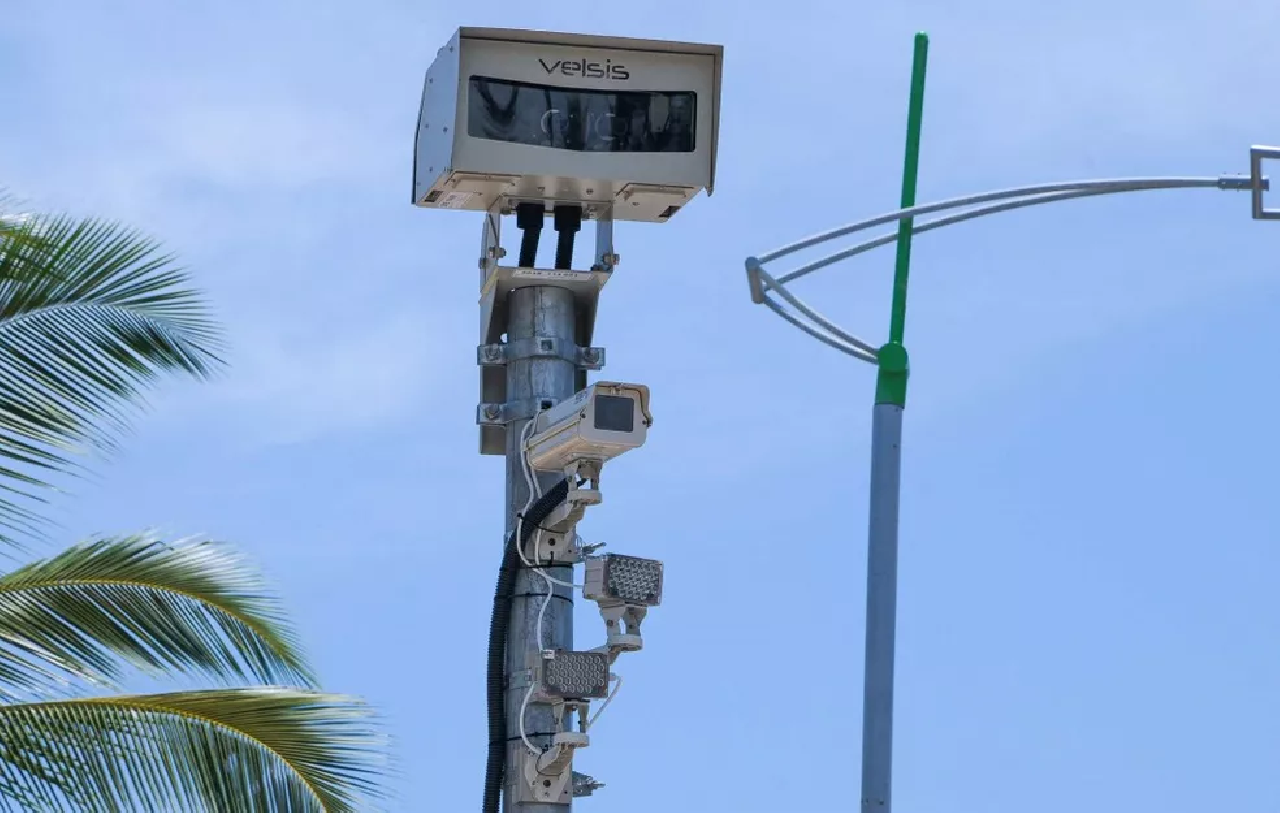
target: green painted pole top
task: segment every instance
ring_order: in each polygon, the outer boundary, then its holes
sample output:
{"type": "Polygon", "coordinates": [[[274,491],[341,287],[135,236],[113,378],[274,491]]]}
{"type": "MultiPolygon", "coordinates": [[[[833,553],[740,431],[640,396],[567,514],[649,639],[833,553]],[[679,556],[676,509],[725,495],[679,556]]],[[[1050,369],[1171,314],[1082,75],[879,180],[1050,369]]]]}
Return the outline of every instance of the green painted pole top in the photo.
{"type": "MultiPolygon", "coordinates": [[[[906,388],[909,371],[909,358],[903,342],[905,329],[906,303],[910,265],[913,218],[899,220],[898,228],[889,340],[879,351],[876,402],[905,406],[906,388]]],[[[915,35],[900,208],[906,209],[915,205],[918,175],[925,81],[929,40],[926,33],[921,32],[915,35]]]]}

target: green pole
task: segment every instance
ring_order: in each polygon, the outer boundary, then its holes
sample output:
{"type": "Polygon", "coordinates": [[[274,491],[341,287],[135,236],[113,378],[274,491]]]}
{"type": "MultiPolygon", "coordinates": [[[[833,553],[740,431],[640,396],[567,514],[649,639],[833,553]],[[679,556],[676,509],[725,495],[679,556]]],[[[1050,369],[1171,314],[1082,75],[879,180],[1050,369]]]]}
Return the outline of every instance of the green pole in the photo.
{"type": "MultiPolygon", "coordinates": [[[[905,406],[906,388],[909,371],[909,357],[903,344],[913,227],[913,218],[899,220],[889,340],[879,351],[879,366],[876,391],[876,403],[905,406]]],[[[928,34],[922,32],[915,35],[901,198],[901,209],[915,206],[916,196],[928,46],[928,34]]]]}
{"type": "MultiPolygon", "coordinates": [[[[905,218],[898,229],[890,340],[879,350],[876,398],[872,419],[870,494],[868,518],[866,620],[863,702],[861,813],[892,813],[892,764],[898,564],[898,536],[901,471],[902,427],[908,371],[908,355],[902,343],[913,223],[905,218]]],[[[924,32],[915,36],[915,41],[901,207],[906,208],[915,205],[924,85],[928,40],[924,32]]]]}

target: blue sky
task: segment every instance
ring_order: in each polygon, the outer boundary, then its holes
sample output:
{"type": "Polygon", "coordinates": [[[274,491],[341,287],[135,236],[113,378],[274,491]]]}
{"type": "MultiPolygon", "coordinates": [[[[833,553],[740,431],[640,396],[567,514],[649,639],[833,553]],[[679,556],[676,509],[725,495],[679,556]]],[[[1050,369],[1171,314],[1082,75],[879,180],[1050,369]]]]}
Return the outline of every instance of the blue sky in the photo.
{"type": "MultiPolygon", "coordinates": [[[[896,205],[912,32],[933,35],[919,197],[929,200],[1023,183],[1107,176],[1246,172],[1249,144],[1280,141],[1280,109],[1271,102],[1280,6],[1261,0],[1048,4],[1001,1],[689,3],[196,2],[44,0],[0,20],[0,181],[39,206],[123,219],[164,239],[209,291],[235,340],[233,373],[215,386],[166,388],[127,449],[62,507],[65,538],[146,527],[232,539],[266,569],[287,598],[329,688],[362,694],[387,714],[406,767],[400,811],[465,811],[478,805],[484,750],[482,655],[501,535],[502,461],[476,455],[476,216],[410,207],[411,140],[425,66],[457,25],[525,27],[718,42],[727,48],[719,188],[663,227],[619,226],[620,267],[603,298],[596,341],[609,349],[608,377],[650,384],[656,423],[647,446],[610,466],[605,502],[580,528],[587,538],[667,562],[667,599],[646,621],[646,651],[619,664],[627,683],[577,765],[609,785],[581,811],[807,811],[856,809],[868,435],[873,372],[813,342],[748,300],[742,258],[896,205]]],[[[904,813],[1273,810],[1280,799],[1280,636],[1276,414],[1280,227],[1250,221],[1246,195],[1196,191],[1148,193],[1031,209],[919,238],[908,337],[914,372],[905,431],[895,806],[904,813]]],[[[892,257],[883,252],[827,271],[796,289],[843,325],[882,338],[892,257]]],[[[580,606],[579,642],[596,644],[599,620],[580,606]]]]}

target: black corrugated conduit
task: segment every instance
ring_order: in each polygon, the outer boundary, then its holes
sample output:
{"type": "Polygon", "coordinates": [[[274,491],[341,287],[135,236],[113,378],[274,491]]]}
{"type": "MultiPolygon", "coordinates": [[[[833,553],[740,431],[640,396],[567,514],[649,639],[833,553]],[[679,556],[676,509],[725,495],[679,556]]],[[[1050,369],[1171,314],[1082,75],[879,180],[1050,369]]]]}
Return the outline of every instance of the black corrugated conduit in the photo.
{"type": "MultiPolygon", "coordinates": [[[[486,680],[489,741],[485,778],[482,813],[500,813],[500,803],[503,784],[507,742],[504,676],[512,596],[522,564],[514,533],[510,533],[505,543],[501,568],[495,588],[489,633],[486,680]]],[[[527,541],[552,512],[564,502],[568,495],[569,481],[565,478],[550,489],[531,506],[519,524],[521,545],[527,541]]]]}

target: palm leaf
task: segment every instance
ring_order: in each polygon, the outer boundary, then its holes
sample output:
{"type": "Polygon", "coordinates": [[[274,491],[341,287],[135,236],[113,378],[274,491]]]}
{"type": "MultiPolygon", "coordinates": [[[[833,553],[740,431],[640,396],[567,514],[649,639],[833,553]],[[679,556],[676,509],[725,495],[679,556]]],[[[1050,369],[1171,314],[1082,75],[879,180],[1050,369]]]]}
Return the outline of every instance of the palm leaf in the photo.
{"type": "Polygon", "coordinates": [[[20,237],[22,227],[30,220],[30,214],[21,210],[20,201],[3,189],[0,189],[0,236],[20,237]]]}
{"type": "MultiPolygon", "coordinates": [[[[0,530],[31,533],[40,519],[32,506],[50,486],[46,478],[53,472],[73,471],[73,456],[93,449],[110,450],[127,427],[128,408],[143,405],[143,392],[162,375],[175,373],[204,379],[218,367],[219,333],[203,300],[169,256],[160,253],[155,242],[112,223],[61,216],[38,216],[0,230],[0,481],[0,530]]],[[[0,535],[12,544],[12,535],[0,535]]]]}
{"type": "Polygon", "coordinates": [[[0,706],[0,805],[8,803],[8,809],[112,813],[134,811],[202,813],[350,813],[367,810],[386,795],[379,781],[389,768],[382,754],[385,742],[368,707],[353,698],[295,690],[259,688],[93,698],[0,706]]]}
{"type": "Polygon", "coordinates": [[[0,576],[0,683],[25,693],[46,696],[71,677],[114,686],[121,675],[120,661],[156,675],[173,669],[242,682],[314,684],[299,644],[276,599],[266,592],[261,577],[228,547],[210,542],[189,542],[171,545],[148,534],[92,540],[0,576]]]}

